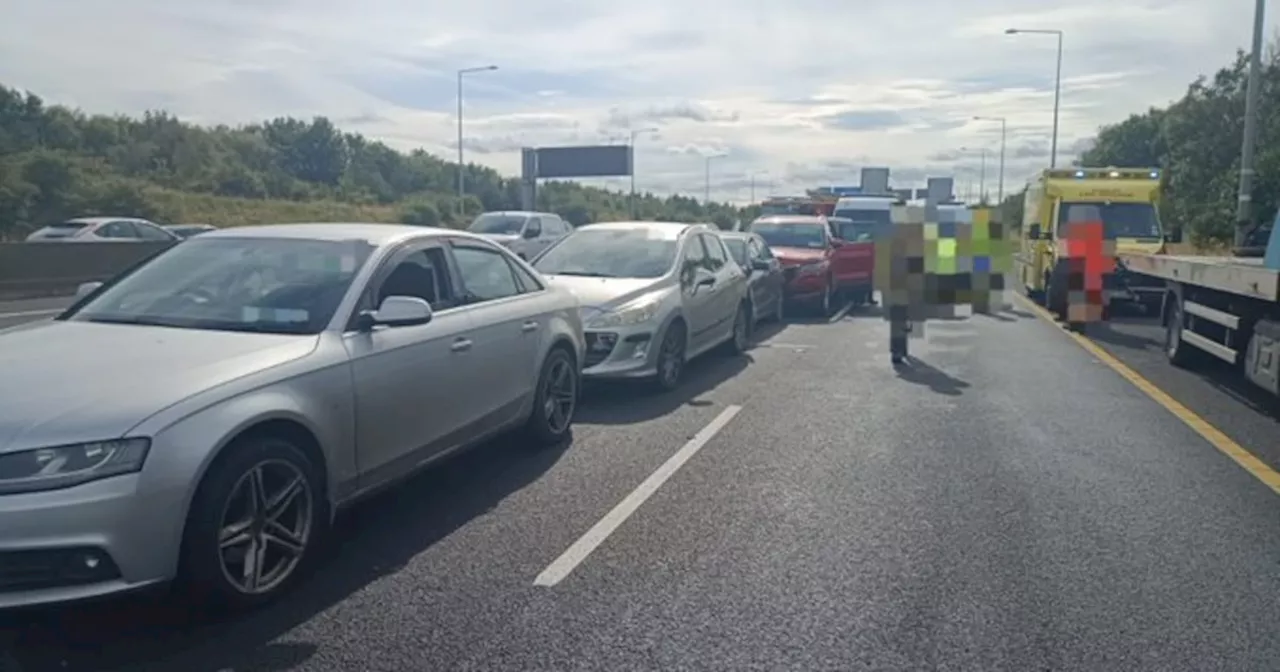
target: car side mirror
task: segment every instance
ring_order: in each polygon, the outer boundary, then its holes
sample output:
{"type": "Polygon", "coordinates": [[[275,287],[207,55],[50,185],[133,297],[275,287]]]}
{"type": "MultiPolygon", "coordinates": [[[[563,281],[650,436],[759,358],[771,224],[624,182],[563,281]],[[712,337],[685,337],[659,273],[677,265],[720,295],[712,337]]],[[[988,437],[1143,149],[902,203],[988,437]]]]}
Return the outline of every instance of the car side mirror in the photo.
{"type": "Polygon", "coordinates": [[[91,294],[99,289],[104,283],[95,281],[93,282],[88,282],[78,285],[74,297],[77,300],[81,299],[91,294]]]}
{"type": "Polygon", "coordinates": [[[841,247],[846,244],[846,241],[840,238],[832,238],[830,242],[833,248],[837,248],[841,247]]]}
{"type": "Polygon", "coordinates": [[[1033,240],[1039,240],[1041,236],[1041,228],[1039,224],[1032,224],[1028,229],[1028,239],[1033,240]]]}
{"type": "Polygon", "coordinates": [[[538,238],[541,234],[541,228],[537,226],[532,226],[525,229],[523,235],[524,239],[531,239],[538,238]]]}
{"type": "Polygon", "coordinates": [[[752,259],[750,266],[751,270],[760,271],[769,271],[771,268],[769,261],[764,259],[752,259]]]}
{"type": "Polygon", "coordinates": [[[1164,235],[1164,241],[1168,243],[1175,244],[1181,243],[1182,237],[1180,231],[1175,231],[1173,232],[1169,232],[1164,235]]]}
{"type": "Polygon", "coordinates": [[[433,311],[431,305],[425,300],[418,297],[404,296],[387,296],[377,310],[366,313],[362,326],[367,329],[376,326],[398,327],[422,325],[430,322],[433,317],[433,311]]]}

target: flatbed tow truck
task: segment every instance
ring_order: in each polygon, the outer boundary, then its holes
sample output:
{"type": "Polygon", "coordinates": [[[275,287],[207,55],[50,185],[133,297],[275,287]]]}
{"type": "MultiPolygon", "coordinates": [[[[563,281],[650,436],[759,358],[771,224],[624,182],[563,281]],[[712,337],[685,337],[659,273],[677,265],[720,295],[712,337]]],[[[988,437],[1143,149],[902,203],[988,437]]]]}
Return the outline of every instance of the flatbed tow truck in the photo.
{"type": "Polygon", "coordinates": [[[1255,5],[1252,41],[1247,83],[1234,244],[1231,256],[1170,255],[1122,251],[1117,255],[1129,271],[1165,283],[1160,313],[1165,329],[1165,354],[1172,364],[1184,367],[1207,355],[1236,366],[1250,382],[1280,397],[1280,215],[1268,225],[1256,226],[1253,205],[1254,150],[1256,145],[1265,2],[1258,0],[1255,5]]]}
{"type": "Polygon", "coordinates": [[[1169,255],[1133,253],[1119,255],[1129,271],[1165,281],[1161,315],[1165,330],[1165,353],[1170,362],[1178,366],[1189,366],[1206,354],[1242,368],[1250,382],[1280,396],[1280,234],[1275,223],[1254,235],[1269,237],[1264,257],[1169,255]]]}

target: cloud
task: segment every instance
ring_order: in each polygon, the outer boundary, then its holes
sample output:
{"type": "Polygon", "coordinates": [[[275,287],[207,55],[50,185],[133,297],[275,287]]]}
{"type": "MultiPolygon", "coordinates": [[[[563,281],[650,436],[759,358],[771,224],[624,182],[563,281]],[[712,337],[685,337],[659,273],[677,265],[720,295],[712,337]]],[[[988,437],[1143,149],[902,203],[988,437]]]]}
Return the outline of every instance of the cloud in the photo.
{"type": "Polygon", "coordinates": [[[346,127],[402,149],[419,148],[449,156],[456,150],[458,69],[494,64],[499,70],[463,76],[464,146],[469,158],[514,175],[522,146],[629,142],[632,131],[647,129],[636,137],[638,179],[646,189],[702,193],[708,152],[726,154],[712,161],[713,196],[748,199],[750,176],[766,173],[776,194],[823,184],[856,183],[862,166],[889,166],[897,186],[916,186],[928,176],[971,172],[976,159],[959,148],[999,149],[1000,124],[973,120],[974,115],[1007,119],[1006,176],[1012,186],[1048,160],[1057,42],[1051,35],[1004,35],[1006,27],[1064,30],[1059,149],[1062,164],[1079,154],[1098,127],[1179,97],[1193,78],[1226,64],[1247,37],[1248,8],[1205,0],[1081,0],[1045,9],[1024,0],[918,1],[907,11],[887,0],[859,2],[858,21],[832,23],[848,6],[839,0],[796,0],[782,4],[760,0],[652,0],[635,6],[572,0],[470,0],[464,3],[424,3],[407,0],[271,0],[204,3],[187,0],[45,0],[11,3],[0,26],[0,83],[29,89],[52,101],[107,113],[134,113],[157,107],[203,123],[242,123],[280,115],[327,115],[346,127]]]}

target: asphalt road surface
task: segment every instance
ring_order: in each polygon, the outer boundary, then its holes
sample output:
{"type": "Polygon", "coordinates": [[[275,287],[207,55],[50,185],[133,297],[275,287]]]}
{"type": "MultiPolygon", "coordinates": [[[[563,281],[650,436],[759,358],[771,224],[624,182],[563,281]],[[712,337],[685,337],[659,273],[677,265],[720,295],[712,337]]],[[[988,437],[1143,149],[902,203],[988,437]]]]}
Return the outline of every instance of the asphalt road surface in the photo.
{"type": "MultiPolygon", "coordinates": [[[[1263,670],[1280,661],[1280,535],[1276,494],[1051,324],[1016,306],[1000,316],[930,323],[912,344],[913,366],[897,372],[888,363],[886,323],[872,314],[768,328],[748,357],[712,356],[689,369],[691,380],[677,393],[649,397],[630,388],[600,388],[587,395],[570,448],[533,454],[508,441],[482,447],[355,509],[343,520],[328,559],[297,592],[264,611],[213,624],[181,601],[147,597],[11,617],[5,629],[15,669],[220,671],[593,670],[1263,670]]],[[[1242,420],[1235,439],[1260,452],[1275,422],[1198,374],[1171,372],[1137,341],[1148,326],[1116,325],[1108,347],[1209,417],[1242,420]]]]}

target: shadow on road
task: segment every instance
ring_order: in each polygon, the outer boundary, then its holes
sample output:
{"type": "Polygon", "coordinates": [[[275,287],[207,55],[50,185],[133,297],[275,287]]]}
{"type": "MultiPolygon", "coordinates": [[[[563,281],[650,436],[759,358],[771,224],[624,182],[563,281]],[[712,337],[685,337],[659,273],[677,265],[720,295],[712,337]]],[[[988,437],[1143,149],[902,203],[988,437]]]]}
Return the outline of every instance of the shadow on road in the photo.
{"type": "Polygon", "coordinates": [[[646,382],[636,381],[591,383],[584,390],[584,402],[579,408],[574,422],[591,424],[610,425],[632,424],[660,418],[685,405],[697,406],[710,404],[699,400],[700,396],[712,390],[746,369],[754,360],[750,354],[728,356],[717,351],[711,351],[689,362],[684,373],[684,378],[677,389],[669,392],[658,391],[646,382]]]}
{"type": "Polygon", "coordinates": [[[929,387],[930,391],[949,396],[959,396],[971,385],[942,371],[915,357],[908,357],[905,363],[895,366],[898,377],[908,382],[929,387]]]}
{"type": "MultiPolygon", "coordinates": [[[[1132,334],[1116,328],[1115,323],[1101,322],[1088,325],[1086,329],[1086,335],[1091,339],[1104,344],[1135,350],[1154,350],[1158,351],[1163,349],[1163,343],[1147,336],[1132,334]]],[[[1139,323],[1135,320],[1129,320],[1128,323],[1139,323]]],[[[1127,322],[1118,322],[1122,325],[1127,322]]]]}
{"type": "Polygon", "coordinates": [[[198,605],[164,594],[137,596],[68,608],[15,612],[0,618],[0,671],[5,672],[5,647],[19,665],[16,672],[181,669],[185,672],[219,672],[223,670],[277,671],[295,668],[315,654],[316,646],[306,643],[278,643],[274,640],[380,578],[396,572],[411,559],[538,478],[555,464],[568,445],[535,452],[514,437],[506,437],[468,451],[342,514],[318,568],[282,600],[259,611],[218,619],[204,615],[198,605]]]}

